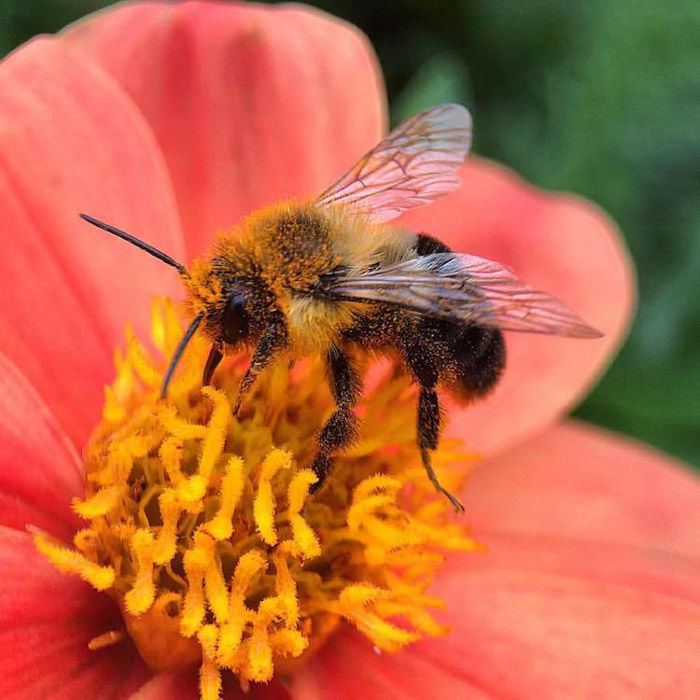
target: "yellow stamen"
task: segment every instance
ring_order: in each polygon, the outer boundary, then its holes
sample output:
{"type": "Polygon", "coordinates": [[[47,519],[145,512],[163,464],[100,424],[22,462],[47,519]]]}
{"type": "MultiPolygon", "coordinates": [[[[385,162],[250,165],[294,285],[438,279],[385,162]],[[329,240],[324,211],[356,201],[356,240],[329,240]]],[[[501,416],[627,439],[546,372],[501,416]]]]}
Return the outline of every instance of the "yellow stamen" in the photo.
{"type": "Polygon", "coordinates": [[[206,657],[203,661],[200,671],[200,695],[203,700],[219,700],[222,690],[222,684],[220,671],[215,659],[206,657]]]}
{"type": "Polygon", "coordinates": [[[273,558],[276,569],[275,589],[281,604],[285,610],[285,625],[292,629],[296,627],[299,617],[299,609],[296,584],[290,572],[284,551],[281,547],[273,558]]]}
{"type": "Polygon", "coordinates": [[[314,472],[310,470],[301,470],[292,478],[288,491],[289,514],[294,541],[298,546],[300,551],[307,558],[317,557],[321,552],[321,547],[315,534],[301,515],[300,512],[309,493],[310,486],[316,483],[318,479],[314,472]]]}
{"type": "Polygon", "coordinates": [[[73,503],[73,509],[78,515],[85,519],[91,519],[96,517],[105,515],[115,508],[125,489],[120,486],[114,486],[102,489],[96,493],[90,498],[84,501],[75,500],[73,503]]]}
{"type": "Polygon", "coordinates": [[[278,539],[274,523],[276,506],[271,481],[279,470],[291,468],[291,456],[287,452],[280,450],[273,450],[266,457],[261,467],[258,484],[258,488],[253,507],[255,521],[261,536],[268,545],[273,546],[277,543],[278,539]]]}
{"type": "Polygon", "coordinates": [[[266,560],[262,553],[256,550],[251,550],[240,557],[235,569],[230,592],[228,622],[222,626],[219,649],[220,658],[226,666],[237,650],[242,638],[243,631],[246,623],[252,617],[252,613],[245,604],[245,599],[249,587],[254,577],[266,567],[266,560]]]}
{"type": "Polygon", "coordinates": [[[243,491],[244,483],[243,461],[237,456],[231,458],[227,465],[220,492],[221,505],[215,517],[205,525],[206,530],[217,540],[225,540],[231,537],[233,529],[232,520],[234,511],[238,504],[243,491]]]}
{"type": "Polygon", "coordinates": [[[197,638],[202,648],[203,656],[203,662],[200,672],[200,692],[202,700],[218,700],[222,687],[220,672],[216,663],[217,651],[217,643],[219,634],[219,630],[217,626],[212,624],[201,626],[197,634],[197,638]]]}
{"type": "Polygon", "coordinates": [[[199,473],[206,484],[208,482],[216,460],[221,454],[226,436],[226,432],[231,415],[231,406],[225,394],[210,387],[202,387],[202,394],[213,401],[214,407],[203,444],[199,468],[199,473]]]}
{"type": "Polygon", "coordinates": [[[88,643],[88,649],[92,651],[97,651],[114,645],[122,641],[126,638],[126,630],[112,630],[92,638],[88,643]]]}
{"type": "Polygon", "coordinates": [[[249,645],[249,672],[251,681],[266,682],[270,680],[273,674],[272,651],[268,636],[268,627],[278,612],[279,604],[276,598],[267,598],[261,602],[254,623],[249,645]]]}
{"type": "Polygon", "coordinates": [[[207,602],[218,623],[225,622],[228,617],[229,607],[229,592],[222,572],[220,558],[216,551],[216,542],[206,531],[198,531],[195,535],[195,548],[199,548],[203,551],[206,558],[205,574],[204,576],[207,602]]]}
{"type": "Polygon", "coordinates": [[[167,476],[172,484],[177,487],[182,482],[184,478],[181,471],[183,456],[182,451],[184,442],[184,438],[172,437],[164,440],[159,451],[159,456],[167,476]]]}
{"type": "MultiPolygon", "coordinates": [[[[208,700],[221,697],[223,672],[236,674],[243,688],[294,668],[319,648],[342,619],[357,627],[379,650],[395,651],[418,639],[447,633],[429,612],[442,604],[424,592],[450,549],[478,550],[426,477],[415,445],[414,408],[405,381],[393,373],[364,398],[362,434],[357,444],[336,457],[329,477],[321,486],[310,469],[322,420],[333,408],[319,361],[300,362],[290,371],[284,362],[260,378],[238,417],[231,415],[245,364],[239,357],[228,360],[216,374],[216,389],[199,385],[209,345],[205,337],[194,336],[170,386],[167,402],[157,398],[163,371],[183,331],[174,305],[158,300],[153,306],[153,344],[165,354],[157,358],[129,331],[126,354],[115,353],[116,380],[107,390],[102,423],[95,430],[85,452],[86,494],[72,506],[86,522],[69,547],[36,532],[36,547],[61,570],[78,576],[118,600],[127,631],[146,663],[156,672],[178,670],[200,662],[200,695],[208,700]]],[[[449,443],[432,457],[446,487],[458,492],[465,470],[447,467],[463,457],[449,443]]],[[[88,642],[95,650],[119,641],[125,633],[114,630],[88,642]]],[[[194,266],[192,286],[200,282],[194,266]]]]}
{"type": "Polygon", "coordinates": [[[55,544],[43,535],[37,534],[34,538],[35,546],[44,555],[60,570],[64,572],[77,574],[99,591],[106,590],[112,586],[115,580],[115,570],[109,566],[100,566],[88,560],[78,552],[55,544]]]}
{"type": "Polygon", "coordinates": [[[185,552],[184,559],[185,572],[189,586],[184,602],[181,620],[181,629],[184,636],[189,637],[195,635],[200,626],[205,615],[204,595],[203,586],[207,560],[206,553],[200,548],[194,548],[185,552]]]}
{"type": "Polygon", "coordinates": [[[151,531],[140,529],[135,532],[130,543],[136,561],[137,571],[136,579],[132,588],[126,594],[124,599],[126,608],[129,613],[137,616],[147,611],[155,601],[155,586],[153,580],[153,572],[155,541],[151,531]]]}
{"type": "Polygon", "coordinates": [[[178,501],[176,492],[172,489],[168,489],[161,494],[159,501],[161,517],[163,523],[161,529],[156,538],[153,553],[153,561],[157,564],[166,564],[175,556],[177,545],[177,524],[181,509],[178,501]]]}

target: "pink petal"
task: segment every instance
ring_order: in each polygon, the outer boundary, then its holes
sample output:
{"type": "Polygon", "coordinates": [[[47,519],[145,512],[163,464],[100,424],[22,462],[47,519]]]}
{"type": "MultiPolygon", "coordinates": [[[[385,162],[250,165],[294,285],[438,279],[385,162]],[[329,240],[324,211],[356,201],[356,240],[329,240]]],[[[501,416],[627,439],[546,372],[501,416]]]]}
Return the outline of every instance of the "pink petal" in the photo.
{"type": "Polygon", "coordinates": [[[653,697],[694,698],[700,683],[700,606],[663,595],[608,584],[551,576],[497,571],[455,572],[444,578],[434,592],[449,600],[452,631],[446,638],[425,640],[395,655],[374,653],[370,643],[346,627],[293,678],[293,696],[310,700],[346,696],[419,698],[430,697],[588,698],[653,697]]]}
{"type": "Polygon", "coordinates": [[[4,356],[0,354],[0,413],[2,417],[0,424],[0,524],[22,530],[29,523],[68,541],[82,523],[70,510],[71,497],[81,495],[84,489],[84,480],[79,458],[71,444],[36,392],[21,374],[4,356]]]}
{"type": "Polygon", "coordinates": [[[133,4],[97,14],[70,28],[65,35],[99,60],[132,96],[152,126],[171,171],[190,254],[199,254],[214,234],[231,228],[242,216],[253,209],[283,198],[317,195],[377,141],[384,126],[384,96],[376,60],[365,37],[353,27],[311,8],[288,6],[269,7],[231,3],[186,2],[175,4],[133,4]]]}
{"type": "Polygon", "coordinates": [[[402,217],[401,222],[409,228],[434,234],[459,252],[467,252],[509,264],[521,279],[559,298],[587,322],[605,333],[604,339],[585,340],[507,333],[507,365],[502,379],[490,397],[466,408],[450,406],[450,427],[446,433],[462,439],[468,448],[484,454],[493,454],[519,442],[570,408],[602,371],[626,329],[633,301],[633,279],[629,259],[614,224],[600,211],[583,200],[567,195],[551,195],[534,189],[502,167],[473,158],[462,171],[464,185],[457,191],[434,204],[402,217]]]}
{"type": "Polygon", "coordinates": [[[446,671],[429,659],[425,659],[410,650],[392,654],[375,651],[370,642],[360,634],[347,627],[332,637],[324,648],[293,676],[291,681],[292,697],[298,700],[333,700],[337,698],[394,698],[422,700],[426,698],[447,699],[483,700],[494,696],[482,691],[478,683],[469,678],[468,672],[446,671]]]}
{"type": "Polygon", "coordinates": [[[578,422],[570,422],[555,427],[505,455],[479,465],[469,479],[464,497],[469,522],[476,533],[506,533],[536,537],[545,535],[591,542],[601,542],[683,554],[697,559],[700,549],[700,479],[671,458],[633,441],[578,422]]]}
{"type": "MultiPolygon", "coordinates": [[[[700,605],[700,560],[681,556],[660,550],[568,538],[559,534],[543,535],[527,535],[509,532],[479,531],[474,536],[486,549],[482,552],[450,556],[444,570],[444,577],[448,578],[459,573],[466,576],[479,575],[485,571],[521,574],[531,576],[549,575],[597,582],[642,590],[649,593],[660,594],[700,605]]],[[[450,609],[460,610],[462,603],[461,599],[448,605],[450,609]]]]}
{"type": "Polygon", "coordinates": [[[597,697],[653,697],[694,698],[700,685],[700,586],[698,480],[674,461],[642,446],[591,427],[574,423],[560,426],[501,457],[481,464],[471,476],[464,500],[475,537],[487,546],[486,552],[454,554],[430,590],[448,604],[444,618],[453,628],[446,638],[425,640],[394,656],[374,654],[369,643],[346,627],[292,680],[295,698],[330,698],[342,693],[408,698],[473,696],[522,698],[597,697]]]}
{"type": "Polygon", "coordinates": [[[677,600],[669,596],[602,583],[551,576],[490,571],[476,573],[457,572],[443,579],[435,592],[445,597],[452,608],[452,634],[444,640],[422,642],[409,652],[430,660],[445,671],[461,673],[477,681],[480,687],[497,696],[521,698],[532,697],[692,697],[700,685],[700,605],[677,600]]]}
{"type": "Polygon", "coordinates": [[[130,642],[126,641],[99,651],[89,652],[87,644],[90,639],[107,631],[121,628],[122,624],[117,608],[106,595],[97,593],[79,579],[58,572],[36,551],[29,535],[0,527],[0,568],[4,574],[0,577],[0,646],[5,652],[0,657],[0,697],[26,700],[49,697],[64,700],[75,698],[126,698],[147,679],[149,673],[130,642]]]}
{"type": "Polygon", "coordinates": [[[160,673],[152,677],[131,696],[131,700],[191,700],[198,697],[199,689],[197,673],[195,668],[176,673],[160,673]]]}
{"type": "MultiPolygon", "coordinates": [[[[130,700],[191,700],[199,696],[197,669],[190,669],[175,673],[162,673],[155,676],[137,691],[130,700]]],[[[267,684],[252,684],[248,692],[244,693],[232,674],[226,670],[222,672],[223,689],[222,696],[224,700],[287,700],[290,696],[286,688],[277,678],[267,684]]]]}
{"type": "Polygon", "coordinates": [[[35,386],[75,443],[81,445],[99,415],[103,385],[113,376],[112,349],[122,341],[125,323],[132,319],[140,330],[145,328],[152,294],[177,292],[177,273],[153,258],[77,219],[82,210],[137,233],[178,258],[183,254],[176,213],[164,163],[146,123],[129,99],[102,70],[58,39],[38,39],[20,49],[0,63],[0,202],[6,231],[0,299],[0,350],[6,353],[35,386]]]}

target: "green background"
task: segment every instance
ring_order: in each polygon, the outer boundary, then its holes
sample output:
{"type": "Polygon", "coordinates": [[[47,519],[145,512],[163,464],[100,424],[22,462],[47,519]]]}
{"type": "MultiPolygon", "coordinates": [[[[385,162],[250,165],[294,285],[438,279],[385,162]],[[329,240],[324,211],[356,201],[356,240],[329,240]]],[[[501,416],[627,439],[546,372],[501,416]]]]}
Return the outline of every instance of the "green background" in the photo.
{"type": "MultiPolygon", "coordinates": [[[[454,101],[469,105],[479,126],[474,151],[507,164],[538,186],[581,193],[602,205],[619,222],[637,264],[640,291],[639,310],[630,337],[605,378],[577,410],[576,415],[642,439],[700,466],[700,304],[700,2],[696,0],[589,0],[580,3],[569,0],[329,0],[310,3],[357,24],[368,34],[378,53],[386,77],[394,122],[412,113],[441,102],[454,101]]],[[[54,31],[92,10],[112,3],[93,0],[0,0],[0,50],[3,54],[35,34],[54,31]]]]}

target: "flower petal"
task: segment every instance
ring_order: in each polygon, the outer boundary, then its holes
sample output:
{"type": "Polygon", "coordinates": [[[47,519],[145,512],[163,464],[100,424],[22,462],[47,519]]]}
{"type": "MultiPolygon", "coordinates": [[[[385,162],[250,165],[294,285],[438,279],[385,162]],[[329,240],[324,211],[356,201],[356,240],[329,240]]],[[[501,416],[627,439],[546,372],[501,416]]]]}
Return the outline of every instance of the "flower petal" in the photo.
{"type": "Polygon", "coordinates": [[[692,697],[700,682],[700,606],[655,593],[602,583],[550,576],[498,571],[456,572],[441,581],[434,592],[444,597],[455,612],[451,619],[453,629],[450,636],[434,643],[424,642],[408,652],[430,660],[445,671],[460,670],[478,681],[479,686],[500,697],[692,697]]]}
{"type": "Polygon", "coordinates": [[[307,700],[347,696],[420,698],[435,697],[585,698],[654,697],[694,698],[700,683],[700,606],[659,594],[596,582],[550,576],[498,571],[463,572],[452,570],[452,575],[444,578],[434,592],[448,600],[451,611],[452,632],[445,638],[424,640],[395,655],[374,653],[368,640],[345,628],[293,679],[293,696],[307,700]]]}
{"type": "Polygon", "coordinates": [[[80,526],[80,521],[69,509],[71,497],[80,495],[84,488],[84,479],[79,458],[70,442],[36,392],[21,374],[4,356],[0,354],[0,464],[0,525],[22,529],[29,523],[67,541],[80,526]]]}
{"type": "Polygon", "coordinates": [[[317,195],[380,139],[384,123],[384,97],[376,61],[365,37],[353,27],[314,9],[290,6],[269,7],[231,3],[187,2],[175,4],[134,4],[99,13],[69,28],[65,35],[99,60],[135,100],[152,126],[170,167],[190,254],[199,254],[214,233],[230,229],[244,214],[257,207],[285,198],[317,195]]]}
{"type": "Polygon", "coordinates": [[[130,642],[126,641],[98,651],[89,651],[87,645],[90,639],[109,630],[119,629],[123,624],[116,607],[106,595],[97,594],[84,582],[56,571],[36,550],[29,535],[0,527],[0,627],[0,646],[5,652],[0,657],[0,697],[29,698],[51,697],[59,699],[105,697],[116,698],[127,697],[147,679],[149,673],[130,642]]]}
{"type": "Polygon", "coordinates": [[[633,441],[578,422],[572,421],[555,427],[505,455],[480,464],[470,476],[463,500],[475,533],[496,532],[535,536],[546,535],[592,542],[603,542],[682,554],[696,558],[700,549],[700,480],[675,460],[633,441]]]}
{"type": "MultiPolygon", "coordinates": [[[[176,673],[161,673],[155,676],[135,693],[129,700],[191,700],[199,696],[197,669],[189,669],[176,673]]],[[[266,684],[253,683],[247,692],[243,692],[231,672],[224,670],[222,674],[222,700],[287,700],[290,696],[284,685],[276,678],[266,684]]]]}
{"type": "Polygon", "coordinates": [[[573,422],[550,431],[505,455],[482,464],[473,473],[463,498],[475,538],[487,546],[486,552],[454,553],[430,590],[447,603],[446,620],[453,628],[446,638],[425,640],[396,655],[377,655],[367,640],[345,628],[293,680],[294,697],[331,698],[341,692],[405,698],[448,697],[694,697],[700,682],[700,562],[697,555],[700,532],[698,480],[670,459],[640,445],[573,422]]]}
{"type": "Polygon", "coordinates": [[[333,700],[337,698],[400,698],[404,700],[422,700],[426,698],[458,698],[468,700],[484,700],[498,696],[484,692],[470,679],[468,670],[445,671],[437,664],[423,658],[409,649],[393,654],[374,649],[366,637],[346,627],[332,637],[324,648],[294,675],[291,680],[292,697],[298,700],[333,700]]]}
{"type": "Polygon", "coordinates": [[[191,700],[198,697],[199,692],[197,674],[194,668],[175,673],[160,673],[152,677],[131,696],[131,700],[191,700]]]}
{"type": "Polygon", "coordinates": [[[0,301],[0,349],[12,359],[38,390],[76,444],[81,444],[99,415],[103,385],[112,377],[112,350],[122,339],[125,322],[133,318],[138,328],[145,328],[152,293],[176,293],[178,281],[174,271],[125,243],[97,231],[76,217],[83,210],[143,236],[175,257],[183,254],[175,207],[164,163],[147,125],[132,103],[104,72],[59,39],[37,39],[23,47],[0,63],[0,200],[5,230],[0,301]]]}
{"type": "Polygon", "coordinates": [[[457,251],[475,254],[509,264],[524,281],[559,298],[591,325],[606,333],[603,339],[586,340],[507,333],[507,365],[502,379],[488,398],[466,408],[451,406],[448,433],[465,441],[468,448],[490,455],[523,440],[572,406],[601,372],[625,332],[633,301],[633,280],[629,258],[614,225],[602,212],[580,198],[540,192],[501,167],[473,157],[463,169],[463,187],[438,202],[402,217],[401,223],[411,229],[436,235],[457,251]]]}

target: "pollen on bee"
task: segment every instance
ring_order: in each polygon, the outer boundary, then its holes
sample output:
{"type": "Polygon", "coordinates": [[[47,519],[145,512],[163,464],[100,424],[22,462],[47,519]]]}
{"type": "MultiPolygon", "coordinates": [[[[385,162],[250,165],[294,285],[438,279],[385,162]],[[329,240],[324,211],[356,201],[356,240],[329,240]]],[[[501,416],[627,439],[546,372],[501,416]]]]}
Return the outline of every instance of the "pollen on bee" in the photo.
{"type": "MultiPolygon", "coordinates": [[[[286,672],[315,652],[343,619],[358,628],[379,650],[394,651],[422,637],[446,632],[431,613],[441,602],[424,594],[427,583],[439,568],[445,549],[473,549],[475,544],[451,518],[449,504],[436,496],[420,465],[411,429],[414,408],[408,383],[391,373],[364,399],[365,426],[356,447],[337,458],[331,477],[312,495],[317,476],[308,467],[315,448],[315,434],[333,406],[318,362],[300,363],[291,370],[279,367],[263,377],[239,418],[231,414],[244,364],[234,358],[215,375],[215,388],[201,389],[198,373],[185,364],[166,401],[158,400],[151,369],[161,376],[167,361],[130,335],[128,352],[120,361],[117,378],[107,395],[104,418],[95,431],[86,452],[86,494],[72,506],[86,524],[69,547],[37,532],[36,546],[59,570],[76,575],[119,600],[127,631],[145,661],[153,670],[172,670],[200,662],[200,693],[203,698],[219,697],[222,673],[233,673],[244,686],[286,672]]],[[[161,349],[173,348],[183,329],[171,304],[159,300],[154,307],[154,342],[161,349]]],[[[455,447],[447,442],[445,452],[435,452],[434,464],[445,484],[455,490],[464,478],[465,468],[448,469],[455,447]]],[[[200,369],[208,350],[206,339],[194,338],[185,361],[200,369]]],[[[119,632],[107,632],[89,644],[94,650],[119,639],[119,632]]]]}

